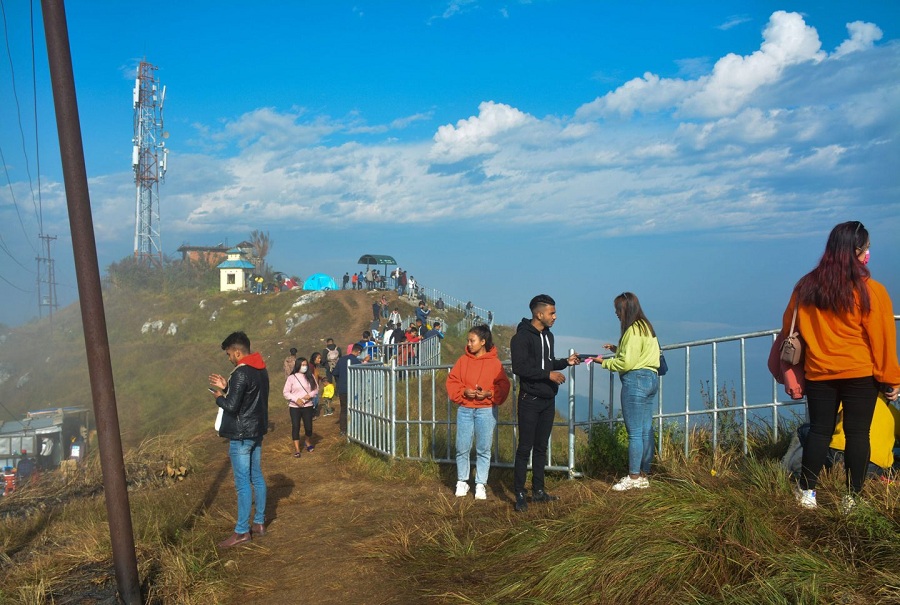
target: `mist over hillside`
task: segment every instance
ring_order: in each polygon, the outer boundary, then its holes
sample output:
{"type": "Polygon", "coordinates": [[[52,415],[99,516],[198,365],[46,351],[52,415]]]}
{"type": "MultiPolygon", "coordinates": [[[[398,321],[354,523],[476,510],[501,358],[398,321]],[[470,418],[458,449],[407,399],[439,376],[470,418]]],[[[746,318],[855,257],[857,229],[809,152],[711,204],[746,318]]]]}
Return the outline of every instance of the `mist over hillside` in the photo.
{"type": "MultiPolygon", "coordinates": [[[[260,351],[270,368],[273,386],[269,405],[278,405],[282,360],[294,346],[302,357],[323,349],[325,338],[333,338],[341,347],[358,340],[372,322],[372,300],[384,293],[392,309],[396,305],[404,318],[414,315],[415,303],[392,292],[339,291],[313,292],[294,290],[257,296],[242,292],[212,292],[208,290],[179,288],[169,292],[155,292],[112,286],[103,293],[120,424],[124,443],[132,446],[147,436],[169,433],[188,437],[212,424],[215,408],[205,384],[209,372],[227,373],[232,369],[220,348],[221,341],[233,330],[246,331],[255,351],[260,351]]],[[[79,306],[74,304],[55,313],[52,322],[46,318],[0,333],[0,420],[18,420],[25,411],[66,406],[93,408],[79,306]]],[[[465,337],[450,330],[443,342],[443,363],[451,363],[463,352],[465,337]]],[[[447,310],[431,314],[452,324],[462,319],[459,311],[447,310]]],[[[501,355],[507,354],[508,334],[498,339],[501,355]]]]}

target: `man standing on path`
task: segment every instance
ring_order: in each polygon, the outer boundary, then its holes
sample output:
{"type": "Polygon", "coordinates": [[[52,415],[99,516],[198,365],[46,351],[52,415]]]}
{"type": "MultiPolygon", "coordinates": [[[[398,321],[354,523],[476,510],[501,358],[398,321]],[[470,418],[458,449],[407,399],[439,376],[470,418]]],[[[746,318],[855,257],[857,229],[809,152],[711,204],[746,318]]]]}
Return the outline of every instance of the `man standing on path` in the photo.
{"type": "Polygon", "coordinates": [[[346,290],[348,286],[350,279],[349,273],[347,272],[346,271],[342,279],[342,290],[346,290]]]}
{"type": "Polygon", "coordinates": [[[242,332],[233,332],[220,344],[229,360],[235,367],[227,379],[217,374],[209,375],[209,384],[220,410],[220,417],[215,424],[219,435],[230,440],[229,451],[237,496],[237,519],[233,535],[218,544],[219,548],[229,548],[251,540],[251,532],[259,537],[265,535],[265,512],[267,489],[261,469],[261,450],[263,437],[268,429],[268,412],[269,378],[262,356],[258,353],[250,353],[250,339],[242,332]],[[251,505],[254,495],[256,502],[255,514],[250,524],[251,505]]]}
{"type": "Polygon", "coordinates": [[[352,345],[350,354],[343,356],[338,360],[337,364],[332,372],[337,381],[337,387],[341,408],[339,418],[340,435],[347,435],[348,420],[347,408],[348,402],[348,366],[362,363],[369,359],[361,360],[359,356],[363,352],[363,347],[358,343],[352,345]]]}
{"type": "Polygon", "coordinates": [[[522,513],[528,509],[525,487],[528,459],[532,457],[532,502],[549,502],[559,499],[544,491],[544,471],[546,466],[548,442],[552,429],[555,416],[555,398],[560,384],[565,383],[565,375],[558,371],[579,363],[579,357],[575,352],[567,358],[554,359],[554,337],[550,330],[556,319],[555,301],[547,294],[540,294],[530,301],[531,319],[523,318],[511,340],[510,347],[513,373],[519,377],[519,389],[517,402],[518,422],[518,444],[515,455],[514,474],[515,510],[522,513]]]}

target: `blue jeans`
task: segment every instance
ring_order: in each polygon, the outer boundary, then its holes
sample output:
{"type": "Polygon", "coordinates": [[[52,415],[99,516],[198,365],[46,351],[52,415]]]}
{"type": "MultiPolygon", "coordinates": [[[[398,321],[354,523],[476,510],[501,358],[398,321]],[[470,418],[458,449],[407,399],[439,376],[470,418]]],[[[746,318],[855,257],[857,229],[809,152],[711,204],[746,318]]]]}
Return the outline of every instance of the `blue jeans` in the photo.
{"type": "Polygon", "coordinates": [[[639,369],[620,374],[622,413],[628,435],[628,444],[629,474],[649,473],[654,451],[653,429],[652,425],[655,400],[658,390],[659,378],[657,373],[649,369],[639,369]]]}
{"type": "Polygon", "coordinates": [[[493,435],[497,420],[497,407],[471,408],[459,406],[457,412],[456,455],[458,481],[468,481],[470,476],[470,454],[474,438],[476,453],[476,473],[475,480],[477,484],[486,484],[490,466],[493,435]]]}
{"type": "Polygon", "coordinates": [[[255,493],[256,505],[253,523],[262,525],[265,521],[265,512],[267,489],[261,469],[261,454],[262,438],[255,439],[231,440],[229,449],[237,497],[237,521],[235,527],[235,533],[243,534],[250,531],[250,524],[251,502],[255,493]]]}

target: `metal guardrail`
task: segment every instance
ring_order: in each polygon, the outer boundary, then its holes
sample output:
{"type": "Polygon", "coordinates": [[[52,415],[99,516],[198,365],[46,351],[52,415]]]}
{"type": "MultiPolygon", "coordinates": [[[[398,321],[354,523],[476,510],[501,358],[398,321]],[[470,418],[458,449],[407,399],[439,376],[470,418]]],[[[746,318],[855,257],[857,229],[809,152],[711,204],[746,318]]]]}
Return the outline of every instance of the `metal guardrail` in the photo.
{"type": "MultiPolygon", "coordinates": [[[[666,377],[661,377],[655,421],[659,451],[662,447],[664,428],[677,426],[683,431],[685,454],[689,456],[692,430],[709,430],[712,448],[718,449],[721,436],[720,420],[726,415],[740,415],[740,431],[744,454],[749,451],[751,421],[755,420],[769,429],[773,439],[777,439],[783,414],[807,402],[787,399],[782,387],[767,373],[766,360],[777,329],[662,346],[670,369],[666,377]],[[729,380],[736,381],[733,400],[725,401],[719,388],[729,380]],[[762,385],[769,396],[750,402],[750,386],[762,385]],[[695,379],[707,378],[713,387],[707,391],[691,389],[695,379]],[[731,342],[737,346],[736,359],[722,360],[723,351],[731,342]],[[681,395],[669,395],[664,386],[674,383],[683,387],[681,395]],[[755,365],[748,371],[748,345],[756,347],[755,365]],[[698,361],[703,351],[709,351],[708,364],[698,361]],[[733,368],[723,374],[722,365],[733,368]]],[[[396,357],[387,364],[350,365],[348,376],[349,440],[387,456],[455,463],[455,405],[447,398],[445,384],[446,374],[453,366],[444,364],[398,366],[396,357]]],[[[606,377],[600,377],[595,365],[572,367],[568,369],[566,403],[556,407],[565,412],[566,418],[555,422],[548,450],[547,470],[564,471],[571,477],[581,476],[576,467],[576,436],[578,429],[589,432],[595,424],[621,422],[615,374],[604,371],[606,377]],[[587,420],[576,420],[579,383],[586,378],[587,394],[580,397],[586,408],[587,420]],[[554,442],[565,428],[565,460],[554,459],[554,442]],[[605,380],[602,390],[609,396],[603,401],[599,401],[597,385],[605,380]],[[597,416],[602,408],[604,417],[597,416]]],[[[512,468],[517,438],[516,379],[510,376],[513,387],[508,402],[502,406],[493,441],[492,466],[512,468]]],[[[510,362],[505,362],[504,367],[510,375],[510,362]]]]}

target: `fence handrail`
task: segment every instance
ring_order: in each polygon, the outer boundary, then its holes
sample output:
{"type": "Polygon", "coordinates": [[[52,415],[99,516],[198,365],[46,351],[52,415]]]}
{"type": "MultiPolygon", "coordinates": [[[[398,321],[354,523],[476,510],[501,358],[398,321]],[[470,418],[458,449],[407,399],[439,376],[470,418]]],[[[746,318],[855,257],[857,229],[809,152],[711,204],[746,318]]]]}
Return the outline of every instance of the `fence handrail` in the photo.
{"type": "MultiPolygon", "coordinates": [[[[438,394],[437,373],[453,368],[450,364],[434,363],[399,366],[393,360],[389,365],[349,365],[348,395],[350,424],[349,439],[387,456],[452,463],[449,437],[454,423],[451,404],[442,385],[438,394]],[[435,436],[440,432],[447,441],[444,454],[435,451],[435,436]],[[405,411],[398,408],[398,389],[405,395],[405,411]],[[429,455],[425,455],[424,439],[427,432],[430,438],[429,455]],[[444,418],[437,418],[438,399],[446,414],[444,418]],[[405,442],[405,452],[397,448],[400,441],[405,442]],[[415,419],[409,412],[416,410],[415,419]]],[[[663,407],[673,399],[666,399],[665,385],[678,375],[671,360],[668,377],[661,377],[654,423],[658,433],[657,443],[661,449],[665,423],[683,419],[685,455],[690,455],[689,445],[693,418],[709,417],[713,450],[719,447],[719,423],[726,413],[741,415],[740,431],[745,455],[749,450],[749,415],[771,409],[771,435],[778,439],[779,421],[782,410],[805,405],[805,400],[779,399],[780,385],[768,375],[770,399],[766,396],[755,402],[748,401],[747,393],[746,342],[753,339],[766,339],[772,343],[779,328],[714,338],[701,339],[662,346],[665,351],[684,350],[684,400],[675,397],[675,404],[683,403],[683,409],[668,411],[663,407]],[[730,402],[719,400],[719,344],[739,341],[740,398],[730,402]],[[711,347],[710,361],[712,392],[706,391],[702,408],[691,407],[692,356],[699,347],[711,347]]],[[[621,421],[616,414],[615,373],[609,372],[605,419],[594,414],[595,364],[588,366],[587,421],[576,420],[576,386],[581,383],[579,366],[569,366],[567,384],[567,417],[564,422],[555,420],[554,427],[567,427],[567,460],[565,465],[554,464],[551,434],[547,469],[565,471],[571,477],[580,476],[575,459],[576,429],[583,429],[589,432],[594,424],[613,424],[621,421]]],[[[514,444],[517,436],[516,411],[516,377],[512,376],[511,402],[512,420],[498,421],[493,442],[492,466],[511,467],[512,461],[500,459],[498,443],[501,427],[511,430],[514,444]]],[[[511,362],[505,361],[502,366],[509,370],[511,362]]],[[[894,315],[895,322],[900,322],[900,315],[894,315]]]]}

